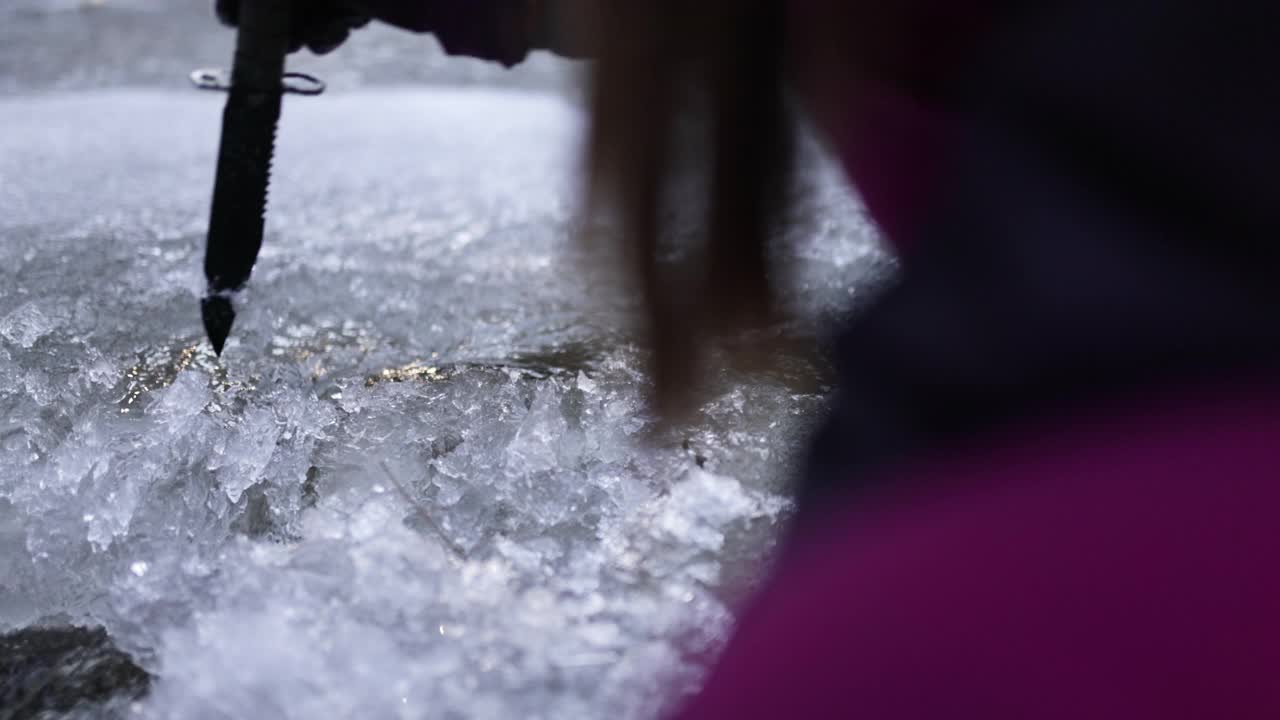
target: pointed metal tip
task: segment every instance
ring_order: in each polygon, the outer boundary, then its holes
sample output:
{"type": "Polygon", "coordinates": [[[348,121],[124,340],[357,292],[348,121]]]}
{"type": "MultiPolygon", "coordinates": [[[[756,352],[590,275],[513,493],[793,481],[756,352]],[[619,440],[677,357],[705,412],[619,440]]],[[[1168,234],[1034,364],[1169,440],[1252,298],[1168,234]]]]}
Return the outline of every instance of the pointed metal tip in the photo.
{"type": "Polygon", "coordinates": [[[208,337],[213,347],[215,354],[220,357],[235,318],[235,314],[230,298],[220,295],[213,295],[202,298],[201,307],[203,323],[208,337]]]}

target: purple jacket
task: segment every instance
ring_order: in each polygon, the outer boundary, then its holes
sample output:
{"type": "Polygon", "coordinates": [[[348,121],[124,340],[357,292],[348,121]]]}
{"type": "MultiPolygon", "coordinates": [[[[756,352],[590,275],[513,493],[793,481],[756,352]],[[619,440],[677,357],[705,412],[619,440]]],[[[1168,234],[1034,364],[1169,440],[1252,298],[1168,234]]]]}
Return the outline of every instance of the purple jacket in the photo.
{"type": "Polygon", "coordinates": [[[962,449],[892,471],[897,484],[909,479],[920,491],[898,490],[871,505],[849,507],[806,534],[744,616],[722,660],[680,719],[855,718],[866,720],[947,718],[1101,720],[1223,718],[1263,720],[1280,717],[1280,569],[1280,531],[1275,523],[1280,490],[1280,384],[1242,385],[1180,398],[1129,398],[1141,411],[1095,413],[983,437],[962,449]]]}
{"type": "MultiPolygon", "coordinates": [[[[928,192],[890,195],[884,226],[910,229],[910,246],[899,282],[847,329],[838,343],[839,398],[817,440],[802,484],[798,530],[773,576],[748,609],[702,694],[690,703],[682,718],[1265,718],[1280,717],[1280,525],[1280,252],[1280,44],[1273,38],[1280,11],[1264,0],[1241,0],[1227,10],[1198,0],[1055,0],[1001,4],[980,54],[950,82],[943,137],[941,161],[925,173],[928,192]]],[[[873,147],[886,173],[912,177],[911,124],[872,110],[903,152],[873,147]]],[[[877,135],[853,133],[852,149],[877,135]]]]}

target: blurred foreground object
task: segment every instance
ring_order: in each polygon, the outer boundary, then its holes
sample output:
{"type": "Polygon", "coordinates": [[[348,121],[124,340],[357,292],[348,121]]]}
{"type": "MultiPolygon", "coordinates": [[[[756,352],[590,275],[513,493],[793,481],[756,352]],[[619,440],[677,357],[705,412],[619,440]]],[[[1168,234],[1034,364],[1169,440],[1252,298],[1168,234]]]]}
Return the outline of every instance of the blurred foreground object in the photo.
{"type": "MultiPolygon", "coordinates": [[[[657,408],[666,419],[678,419],[696,407],[710,361],[709,347],[748,331],[766,327],[778,319],[772,284],[779,274],[769,250],[789,197],[795,135],[786,88],[786,3],[709,0],[697,3],[600,3],[591,22],[603,38],[593,84],[587,212],[620,225],[620,251],[634,286],[627,288],[642,298],[657,408]]],[[[751,361],[744,351],[729,357],[751,361]]]]}
{"type": "MultiPolygon", "coordinates": [[[[981,48],[965,63],[938,65],[930,45],[902,36],[904,60],[849,75],[848,86],[878,89],[879,96],[820,98],[829,108],[847,104],[851,167],[889,145],[928,134],[934,170],[928,197],[882,224],[903,251],[899,281],[848,326],[838,342],[839,395],[817,440],[801,489],[797,529],[772,578],[747,611],[708,684],[682,717],[1045,718],[1271,718],[1280,716],[1280,645],[1277,505],[1280,501],[1280,243],[1280,85],[1275,3],[1239,2],[1226,12],[1196,0],[1075,0],[1015,7],[991,2],[981,48]],[[866,113],[888,106],[932,108],[934,124],[868,122],[866,113]]],[[[921,2],[913,28],[937,27],[934,7],[921,2]]],[[[872,197],[870,209],[904,207],[872,197]]],[[[809,21],[831,26],[830,15],[817,13],[809,21]]]]}

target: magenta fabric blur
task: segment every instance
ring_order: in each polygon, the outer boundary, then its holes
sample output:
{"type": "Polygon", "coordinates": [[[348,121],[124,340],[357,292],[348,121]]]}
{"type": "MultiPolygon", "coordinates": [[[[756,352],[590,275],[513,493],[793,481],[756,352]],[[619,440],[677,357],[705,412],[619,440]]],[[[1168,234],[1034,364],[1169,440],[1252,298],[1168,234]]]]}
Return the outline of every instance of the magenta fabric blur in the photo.
{"type": "Polygon", "coordinates": [[[1114,407],[980,440],[961,452],[937,456],[899,471],[898,492],[850,509],[801,537],[769,586],[750,607],[703,693],[679,716],[682,720],[768,718],[1072,718],[1280,718],[1280,530],[1280,384],[1231,390],[1201,391],[1174,399],[1129,399],[1144,411],[1116,412],[1114,407]]]}
{"type": "Polygon", "coordinates": [[[947,156],[950,121],[946,110],[887,86],[867,89],[859,98],[857,107],[842,124],[834,129],[834,145],[847,174],[871,217],[892,247],[901,252],[908,250],[921,221],[936,196],[940,172],[947,156]]]}
{"type": "MultiPolygon", "coordinates": [[[[954,137],[957,94],[952,86],[981,55],[982,43],[1000,0],[899,0],[890,12],[900,19],[902,36],[890,40],[903,46],[895,59],[895,71],[902,77],[877,81],[868,76],[858,80],[855,92],[852,81],[843,104],[848,108],[841,118],[819,118],[819,125],[826,129],[829,141],[872,218],[892,246],[900,252],[908,249],[937,199],[940,179],[950,161],[954,137]]],[[[848,0],[791,0],[791,22],[799,26],[827,24],[833,15],[832,6],[848,0]]],[[[839,92],[838,87],[830,87],[827,92],[839,92]]]]}

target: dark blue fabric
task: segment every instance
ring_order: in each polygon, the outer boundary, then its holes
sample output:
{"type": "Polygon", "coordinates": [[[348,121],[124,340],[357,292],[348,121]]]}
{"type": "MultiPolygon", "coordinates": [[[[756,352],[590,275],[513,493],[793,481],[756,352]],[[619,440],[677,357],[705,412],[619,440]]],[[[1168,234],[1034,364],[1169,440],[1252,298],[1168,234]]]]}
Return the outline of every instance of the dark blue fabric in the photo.
{"type": "Polygon", "coordinates": [[[868,489],[876,468],[937,448],[962,443],[975,432],[1124,396],[1126,391],[1155,386],[1174,388],[1240,375],[1275,374],[1280,368],[1280,95],[1279,5],[1253,0],[1222,4],[1185,0],[1062,0],[1027,4],[999,25],[982,68],[956,88],[961,141],[935,210],[896,287],[846,331],[837,348],[841,395],[815,444],[801,493],[802,514],[819,509],[837,493],[868,489]]]}

